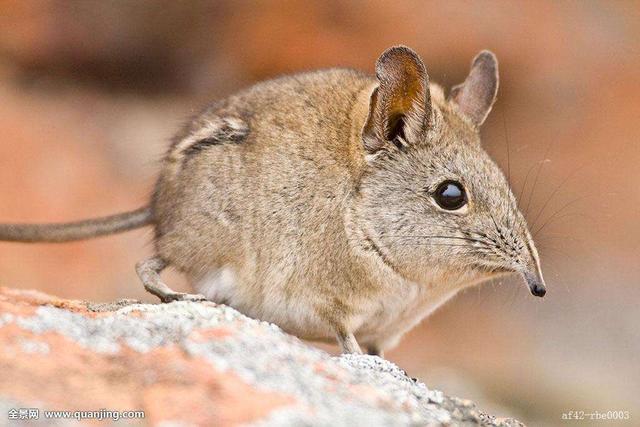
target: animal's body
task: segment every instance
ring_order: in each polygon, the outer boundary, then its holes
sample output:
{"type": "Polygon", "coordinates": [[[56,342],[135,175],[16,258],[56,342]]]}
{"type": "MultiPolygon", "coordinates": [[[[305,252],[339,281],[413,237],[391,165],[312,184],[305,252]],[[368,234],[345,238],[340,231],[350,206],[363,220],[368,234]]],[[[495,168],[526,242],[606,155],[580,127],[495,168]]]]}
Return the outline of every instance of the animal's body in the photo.
{"type": "Polygon", "coordinates": [[[374,354],[392,346],[408,330],[461,289],[510,270],[522,273],[536,296],[545,294],[538,258],[525,223],[503,175],[479,145],[478,128],[490,110],[497,88],[497,64],[493,55],[485,52],[476,58],[469,78],[447,98],[441,88],[430,83],[420,59],[406,47],[390,48],[378,61],[377,78],[353,70],[333,69],[285,77],[261,83],[208,107],[178,134],[169,148],[149,207],[129,214],[78,224],[50,226],[0,225],[0,240],[61,241],[114,232],[148,224],[154,225],[156,255],[136,267],[146,288],[164,301],[199,298],[174,292],[160,281],[159,272],[169,264],[186,274],[196,291],[210,300],[229,305],[250,316],[272,322],[300,337],[315,340],[338,340],[345,352],[359,352],[358,341],[374,354]]]}

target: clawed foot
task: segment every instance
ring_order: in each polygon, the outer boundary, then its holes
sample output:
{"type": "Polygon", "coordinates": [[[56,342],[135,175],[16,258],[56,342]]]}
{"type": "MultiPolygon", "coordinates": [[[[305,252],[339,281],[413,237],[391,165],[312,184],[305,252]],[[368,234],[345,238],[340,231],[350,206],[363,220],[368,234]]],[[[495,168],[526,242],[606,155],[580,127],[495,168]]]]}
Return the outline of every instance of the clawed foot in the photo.
{"type": "Polygon", "coordinates": [[[157,296],[164,303],[169,303],[175,301],[180,301],[203,302],[208,300],[203,295],[197,294],[191,294],[174,291],[161,281],[159,273],[169,264],[159,256],[155,256],[140,262],[136,266],[136,270],[146,290],[150,293],[157,296]]]}
{"type": "Polygon", "coordinates": [[[168,303],[176,301],[181,301],[202,302],[207,301],[206,297],[202,295],[198,294],[191,294],[179,292],[171,292],[173,293],[168,293],[160,297],[163,303],[168,303]]]}

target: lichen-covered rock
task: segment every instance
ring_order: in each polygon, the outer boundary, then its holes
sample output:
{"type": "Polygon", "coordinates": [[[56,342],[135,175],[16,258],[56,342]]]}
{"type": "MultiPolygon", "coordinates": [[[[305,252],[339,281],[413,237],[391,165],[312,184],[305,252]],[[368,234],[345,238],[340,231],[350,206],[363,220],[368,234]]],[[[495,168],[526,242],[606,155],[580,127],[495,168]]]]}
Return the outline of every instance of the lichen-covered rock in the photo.
{"type": "Polygon", "coordinates": [[[128,424],[175,425],[314,425],[329,426],[458,425],[517,426],[522,424],[510,419],[496,419],[477,410],[472,402],[446,396],[409,377],[395,365],[378,357],[349,355],[334,357],[282,332],[277,326],[248,318],[228,307],[211,303],[178,302],[154,305],[125,301],[107,304],[62,300],[44,294],[0,288],[0,422],[49,425],[54,422],[45,411],[71,411],[55,421],[58,425],[78,424],[77,419],[95,415],[75,411],[100,411],[110,421],[115,417],[110,411],[144,411],[144,419],[119,420],[128,424]],[[38,409],[38,420],[20,421],[29,417],[29,408],[38,409]]]}

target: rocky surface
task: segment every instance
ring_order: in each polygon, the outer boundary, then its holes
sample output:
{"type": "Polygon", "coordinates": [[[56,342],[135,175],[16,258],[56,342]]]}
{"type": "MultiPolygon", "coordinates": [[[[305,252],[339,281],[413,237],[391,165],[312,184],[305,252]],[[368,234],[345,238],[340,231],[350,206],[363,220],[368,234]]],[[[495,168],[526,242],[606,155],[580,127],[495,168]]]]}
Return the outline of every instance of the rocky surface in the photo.
{"type": "MultiPolygon", "coordinates": [[[[38,292],[0,288],[0,425],[9,417],[9,425],[52,424],[52,419],[45,419],[45,410],[74,411],[145,411],[145,420],[126,420],[123,424],[176,425],[332,425],[392,426],[397,425],[458,425],[517,426],[523,425],[512,419],[497,419],[478,410],[472,402],[447,396],[406,375],[399,367],[378,357],[349,355],[334,357],[282,332],[277,326],[248,318],[228,307],[211,303],[140,304],[133,301],[99,304],[58,299],[38,292]],[[20,421],[20,408],[38,408],[38,421],[20,421]]],[[[55,421],[58,425],[79,424],[75,419],[55,421]]],[[[71,417],[81,416],[73,411],[71,417]]]]}

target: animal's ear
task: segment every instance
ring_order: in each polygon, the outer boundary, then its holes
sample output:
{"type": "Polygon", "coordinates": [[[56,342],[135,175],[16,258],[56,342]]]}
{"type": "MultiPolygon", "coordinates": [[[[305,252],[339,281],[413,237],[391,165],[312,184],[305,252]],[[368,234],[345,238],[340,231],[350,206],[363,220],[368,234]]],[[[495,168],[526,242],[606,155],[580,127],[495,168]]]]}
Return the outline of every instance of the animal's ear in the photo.
{"type": "Polygon", "coordinates": [[[463,83],[452,88],[450,95],[450,99],[457,104],[460,111],[473,122],[476,126],[480,126],[485,120],[491,109],[496,98],[499,80],[497,58],[492,52],[485,50],[477,55],[472,62],[471,69],[469,74],[463,83]]]}
{"type": "Polygon", "coordinates": [[[376,76],[380,84],[371,95],[368,117],[363,130],[363,142],[366,150],[370,153],[374,153],[391,143],[401,145],[414,142],[425,132],[431,121],[431,107],[428,78],[423,62],[415,52],[406,46],[396,46],[387,50],[381,55],[376,64],[376,76]]]}

